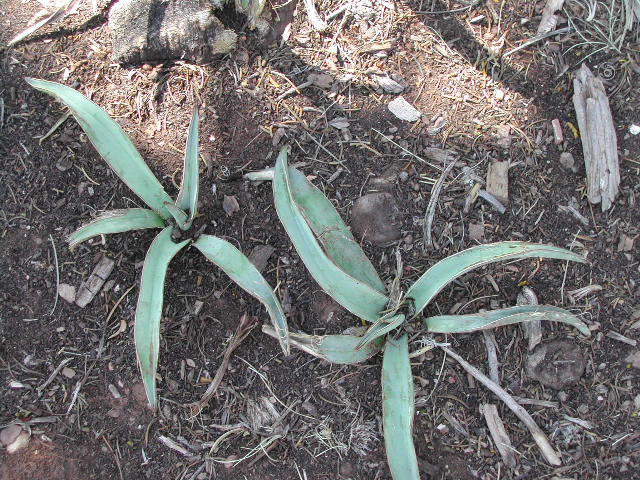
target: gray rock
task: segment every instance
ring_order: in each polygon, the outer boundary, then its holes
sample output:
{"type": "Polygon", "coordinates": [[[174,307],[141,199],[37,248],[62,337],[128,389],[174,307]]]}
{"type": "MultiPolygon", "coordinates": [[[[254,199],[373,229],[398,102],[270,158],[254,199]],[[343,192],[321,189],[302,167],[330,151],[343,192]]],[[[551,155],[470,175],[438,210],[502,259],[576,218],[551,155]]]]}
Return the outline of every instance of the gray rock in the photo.
{"type": "Polygon", "coordinates": [[[275,248],[269,245],[259,245],[254,247],[248,257],[251,262],[256,267],[258,271],[262,272],[266,267],[269,259],[275,251],[275,248]]]}
{"type": "Polygon", "coordinates": [[[575,164],[574,158],[572,154],[568,152],[564,152],[560,154],[560,164],[565,170],[569,170],[574,172],[575,173],[578,169],[576,165],[575,164]]]}
{"type": "Polygon", "coordinates": [[[59,296],[67,302],[71,304],[75,302],[76,296],[76,287],[65,283],[60,283],[58,288],[58,292],[59,296]]]}
{"type": "Polygon", "coordinates": [[[557,390],[560,390],[575,384],[579,381],[583,374],[585,369],[585,359],[578,345],[571,341],[562,339],[559,339],[548,342],[539,344],[531,353],[527,355],[525,362],[525,368],[527,376],[538,381],[544,385],[557,390]]]}
{"type": "Polygon", "coordinates": [[[401,233],[398,222],[396,221],[399,210],[391,194],[387,193],[371,193],[357,199],[355,202],[351,213],[352,217],[351,224],[355,234],[360,238],[382,247],[388,246],[400,239],[401,233]]]}
{"type": "Polygon", "coordinates": [[[183,60],[198,63],[205,63],[211,61],[215,55],[227,53],[235,48],[237,35],[231,30],[225,29],[223,24],[213,15],[213,7],[218,5],[220,1],[196,0],[185,1],[177,0],[119,0],[112,8],[109,15],[109,24],[113,38],[113,59],[121,64],[138,64],[148,62],[170,60],[183,60]]]}

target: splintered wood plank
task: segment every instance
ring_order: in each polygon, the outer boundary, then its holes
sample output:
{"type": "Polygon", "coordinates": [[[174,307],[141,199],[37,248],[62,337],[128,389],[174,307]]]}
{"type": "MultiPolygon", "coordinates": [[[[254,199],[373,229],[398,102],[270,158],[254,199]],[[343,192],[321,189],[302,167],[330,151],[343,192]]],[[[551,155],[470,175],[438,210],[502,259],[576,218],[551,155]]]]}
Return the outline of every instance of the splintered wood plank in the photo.
{"type": "Polygon", "coordinates": [[[587,198],[593,204],[601,204],[602,211],[609,210],[618,192],[620,180],[620,176],[616,134],[608,99],[602,81],[594,76],[585,64],[575,73],[573,101],[582,142],[587,181],[587,198]]]}
{"type": "Polygon", "coordinates": [[[498,450],[506,465],[512,468],[516,466],[516,462],[515,451],[512,446],[510,439],[506,431],[503,423],[497,411],[496,405],[492,404],[482,404],[481,409],[484,416],[492,438],[498,450]]]}
{"type": "Polygon", "coordinates": [[[507,205],[509,201],[508,176],[509,162],[495,162],[490,164],[487,173],[486,190],[504,205],[507,205]]]}
{"type": "Polygon", "coordinates": [[[105,256],[103,256],[96,266],[87,280],[80,285],[75,301],[76,305],[82,308],[89,304],[102,287],[114,268],[115,262],[111,259],[105,256]]]}

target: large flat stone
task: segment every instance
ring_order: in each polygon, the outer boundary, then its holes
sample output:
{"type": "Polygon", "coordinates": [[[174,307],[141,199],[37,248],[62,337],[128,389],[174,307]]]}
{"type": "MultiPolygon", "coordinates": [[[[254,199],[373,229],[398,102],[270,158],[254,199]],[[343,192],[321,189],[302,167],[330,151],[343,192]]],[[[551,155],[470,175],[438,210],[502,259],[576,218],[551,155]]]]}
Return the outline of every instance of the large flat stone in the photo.
{"type": "Polygon", "coordinates": [[[214,14],[214,6],[218,6],[219,1],[199,0],[119,0],[112,8],[109,15],[109,26],[112,32],[113,46],[113,59],[119,63],[131,65],[149,62],[172,60],[183,60],[195,63],[207,63],[217,55],[227,53],[235,48],[237,35],[233,31],[226,28],[214,14]]]}

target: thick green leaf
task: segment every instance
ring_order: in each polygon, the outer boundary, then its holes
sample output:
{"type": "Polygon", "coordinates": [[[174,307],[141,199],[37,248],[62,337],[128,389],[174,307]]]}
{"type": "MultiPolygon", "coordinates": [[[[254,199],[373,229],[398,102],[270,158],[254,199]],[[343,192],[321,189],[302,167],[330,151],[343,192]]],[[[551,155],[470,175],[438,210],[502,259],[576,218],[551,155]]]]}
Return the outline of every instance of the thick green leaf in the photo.
{"type": "MultiPolygon", "coordinates": [[[[374,267],[354,238],[350,230],[343,221],[333,205],[322,192],[308,180],[304,174],[293,167],[288,168],[291,191],[293,198],[329,258],[339,267],[350,275],[384,294],[386,290],[385,286],[374,267]]],[[[274,169],[271,168],[244,175],[249,180],[273,181],[274,169]]],[[[280,155],[287,155],[287,147],[281,150],[280,155]]]]}
{"type": "Polygon", "coordinates": [[[266,308],[270,316],[273,325],[277,332],[277,337],[286,356],[290,353],[288,328],[285,314],[274,292],[261,274],[246,256],[230,243],[220,238],[208,235],[201,235],[194,244],[205,256],[209,260],[220,268],[236,283],[242,288],[261,302],[266,308]]]}
{"type": "Polygon", "coordinates": [[[173,227],[169,226],[162,230],[156,237],[149,248],[144,262],[137,305],[134,332],[134,338],[137,357],[149,403],[153,408],[157,408],[156,381],[156,376],[158,362],[160,335],[160,322],[162,313],[164,285],[167,269],[171,260],[190,240],[186,240],[175,244],[171,238],[173,227]]]}
{"type": "Polygon", "coordinates": [[[590,336],[589,328],[578,318],[566,310],[557,307],[541,305],[542,306],[520,306],[466,315],[447,315],[430,317],[424,320],[426,327],[430,332],[439,333],[460,333],[484,330],[507,325],[537,320],[554,321],[568,324],[573,326],[586,336],[590,336]]]}
{"type": "Polygon", "coordinates": [[[357,346],[357,350],[376,339],[400,326],[405,321],[405,315],[399,314],[386,319],[380,319],[372,325],[361,339],[357,346]]]}
{"type": "Polygon", "coordinates": [[[134,230],[152,228],[161,228],[165,226],[164,220],[156,213],[152,210],[140,208],[112,210],[103,213],[88,223],[84,225],[67,237],[67,241],[70,248],[97,235],[119,233],[134,230]]]}
{"type": "Polygon", "coordinates": [[[414,391],[408,347],[408,339],[406,334],[396,340],[387,338],[383,359],[382,373],[383,407],[383,430],[386,454],[389,467],[394,480],[420,480],[418,465],[412,437],[414,410],[414,391]]]}
{"type": "Polygon", "coordinates": [[[298,253],[313,277],[323,290],[349,311],[361,318],[374,322],[379,318],[379,313],[385,308],[388,301],[386,296],[372,287],[348,274],[329,259],[322,249],[294,199],[290,182],[285,151],[279,155],[274,173],[273,190],[275,204],[278,215],[298,253]]]}
{"type": "Polygon", "coordinates": [[[131,190],[162,217],[166,219],[170,216],[164,204],[172,200],[146,164],[134,146],[130,139],[122,129],[103,109],[76,90],[58,83],[30,78],[26,78],[27,83],[39,90],[52,95],[69,107],[71,112],[85,132],[91,142],[102,157],[131,190]]]}
{"type": "Polygon", "coordinates": [[[190,226],[189,217],[185,212],[174,204],[169,202],[166,202],[165,206],[175,221],[177,226],[183,231],[187,230],[190,226]]]}
{"type": "Polygon", "coordinates": [[[417,314],[422,311],[437,294],[448,284],[461,275],[481,266],[494,262],[501,261],[534,257],[538,257],[586,262],[584,258],[573,252],[557,247],[547,245],[513,241],[509,241],[478,246],[465,250],[441,260],[424,273],[407,291],[405,298],[413,299],[417,314]]]}
{"type": "Polygon", "coordinates": [[[194,108],[192,117],[189,128],[185,151],[182,179],[175,205],[182,210],[189,213],[189,218],[185,230],[189,228],[197,213],[197,208],[199,184],[199,159],[198,155],[199,137],[199,118],[198,109],[194,108]]]}
{"type": "MultiPolygon", "coordinates": [[[[351,364],[360,363],[367,360],[380,351],[380,347],[374,342],[370,343],[359,350],[357,347],[362,337],[350,335],[327,335],[323,336],[311,335],[300,333],[289,333],[290,341],[291,345],[316,357],[335,364],[351,364]]],[[[277,337],[275,330],[270,325],[263,325],[263,332],[273,337],[277,337]]]]}

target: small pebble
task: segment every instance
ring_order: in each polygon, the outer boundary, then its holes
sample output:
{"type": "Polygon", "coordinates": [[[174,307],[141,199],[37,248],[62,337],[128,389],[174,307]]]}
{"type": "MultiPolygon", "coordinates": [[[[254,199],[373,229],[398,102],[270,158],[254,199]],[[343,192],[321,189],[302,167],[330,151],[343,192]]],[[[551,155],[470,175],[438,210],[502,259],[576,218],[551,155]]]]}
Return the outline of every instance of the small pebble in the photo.
{"type": "Polygon", "coordinates": [[[0,433],[0,444],[4,447],[8,446],[16,440],[22,431],[22,427],[17,424],[12,424],[3,429],[0,433]]]}
{"type": "Polygon", "coordinates": [[[500,89],[496,89],[494,92],[494,96],[496,100],[500,101],[504,99],[505,95],[505,93],[504,91],[500,89]]]}
{"type": "Polygon", "coordinates": [[[436,428],[440,434],[445,435],[449,433],[449,429],[447,425],[443,424],[439,424],[436,428]]]}
{"type": "Polygon", "coordinates": [[[70,379],[74,377],[76,373],[73,369],[68,367],[64,367],[61,372],[62,375],[67,378],[70,379]]]}
{"type": "Polygon", "coordinates": [[[560,154],[560,165],[566,170],[573,170],[575,162],[572,154],[568,152],[564,152],[560,154]]]}

